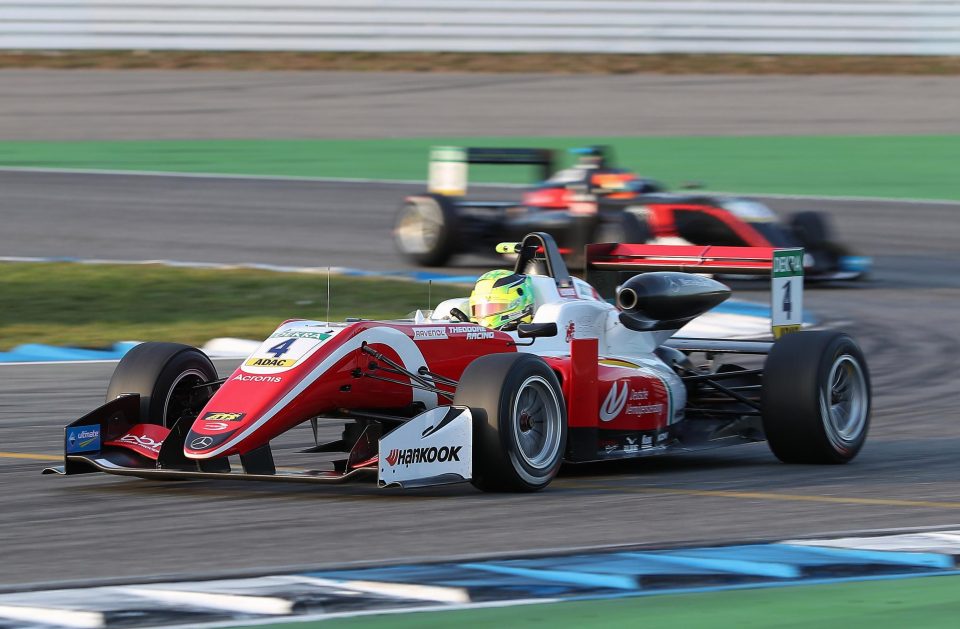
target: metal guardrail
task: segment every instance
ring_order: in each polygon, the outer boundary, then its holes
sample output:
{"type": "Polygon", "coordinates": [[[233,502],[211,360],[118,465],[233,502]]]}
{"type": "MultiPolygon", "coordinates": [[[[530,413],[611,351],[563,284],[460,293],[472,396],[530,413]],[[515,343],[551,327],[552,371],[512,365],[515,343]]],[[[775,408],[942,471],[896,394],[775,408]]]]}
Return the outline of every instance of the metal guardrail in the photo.
{"type": "Polygon", "coordinates": [[[112,49],[205,50],[547,52],[622,53],[710,53],[900,55],[960,55],[960,0],[779,1],[688,0],[159,0],[0,0],[0,49],[112,49]]]}

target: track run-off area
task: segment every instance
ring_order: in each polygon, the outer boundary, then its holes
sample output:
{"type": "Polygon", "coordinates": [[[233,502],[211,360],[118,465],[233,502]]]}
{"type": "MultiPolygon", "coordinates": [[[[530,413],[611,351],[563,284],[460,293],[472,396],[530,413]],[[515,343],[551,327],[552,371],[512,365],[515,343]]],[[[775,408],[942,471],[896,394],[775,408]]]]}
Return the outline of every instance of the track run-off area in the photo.
{"type": "MultiPolygon", "coordinates": [[[[150,482],[94,474],[65,478],[41,477],[40,469],[58,459],[63,425],[101,403],[114,364],[106,363],[0,366],[0,537],[4,549],[0,588],[9,590],[26,584],[225,573],[254,573],[627,544],[699,544],[795,538],[863,530],[958,526],[960,511],[955,364],[960,345],[955,316],[960,299],[960,204],[887,201],[766,198],[778,213],[812,208],[830,211],[842,239],[874,260],[876,271],[865,284],[807,288],[806,306],[826,321],[851,332],[863,346],[873,377],[874,407],[870,436],[859,458],[846,467],[783,466],[763,444],[628,463],[567,468],[546,491],[533,495],[487,495],[464,486],[416,491],[382,491],[370,486],[312,487],[233,482],[150,482]]],[[[207,262],[406,269],[387,237],[400,197],[421,188],[419,184],[93,174],[0,171],[0,250],[4,256],[185,260],[207,262]]],[[[855,117],[852,97],[842,111],[860,126],[816,125],[842,109],[807,109],[795,133],[878,133],[905,108],[892,102],[855,117]]],[[[448,83],[429,90],[403,92],[403,102],[436,108],[443,133],[497,134],[491,117],[475,127],[440,114],[457,103],[436,103],[436,95],[456,93],[448,83]]],[[[140,127],[140,137],[184,137],[189,112],[171,111],[140,127]]],[[[307,427],[290,432],[277,445],[277,460],[302,466],[310,457],[294,453],[313,442],[307,427]]],[[[149,110],[136,73],[113,89],[132,93],[115,101],[125,111],[149,110]]],[[[951,133],[946,116],[927,102],[923,120],[900,132],[951,133]]],[[[76,111],[59,118],[40,109],[35,114],[53,125],[44,139],[77,139],[63,129],[81,121],[76,111]]],[[[624,107],[620,119],[636,135],[656,123],[656,112],[624,107]]],[[[402,125],[402,114],[392,109],[361,135],[384,134],[402,125]]],[[[133,126],[115,111],[119,132],[113,137],[104,123],[95,139],[130,139],[133,126]]],[[[495,257],[462,258],[453,272],[498,266],[495,257]]],[[[681,100],[687,85],[664,79],[658,89],[681,100]]],[[[301,110],[285,87],[271,92],[294,113],[301,110]]],[[[847,83],[849,90],[887,89],[881,80],[847,83]]],[[[713,121],[731,133],[748,113],[713,121]]],[[[265,133],[291,138],[294,131],[275,120],[265,133]]],[[[24,109],[4,97],[0,120],[24,109]]],[[[764,301],[766,292],[748,287],[737,296],[764,301]]],[[[92,117],[99,121],[103,103],[90,95],[92,117]]],[[[490,80],[505,98],[517,86],[490,80]]],[[[359,77],[371,101],[384,95],[359,77]]],[[[589,128],[572,131],[558,123],[549,133],[590,133],[589,128]]],[[[716,89],[734,100],[730,85],[715,79],[716,89]]],[[[237,361],[218,361],[222,373],[231,370],[237,361]]],[[[760,108],[764,89],[750,85],[760,108]]],[[[709,95],[709,82],[688,80],[709,95]]],[[[791,118],[789,109],[780,108],[780,123],[791,118]]],[[[792,78],[795,91],[804,89],[803,79],[792,78]]],[[[228,111],[221,117],[233,124],[239,119],[228,111]]],[[[111,81],[102,72],[90,81],[111,81]]],[[[815,97],[801,100],[815,108],[815,97]]]]}

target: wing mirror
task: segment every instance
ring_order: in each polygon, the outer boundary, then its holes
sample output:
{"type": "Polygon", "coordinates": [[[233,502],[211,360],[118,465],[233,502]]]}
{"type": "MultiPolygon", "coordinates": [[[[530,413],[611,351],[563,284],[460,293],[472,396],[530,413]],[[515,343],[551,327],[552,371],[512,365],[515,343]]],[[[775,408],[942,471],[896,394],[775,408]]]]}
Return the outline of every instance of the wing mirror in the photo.
{"type": "Polygon", "coordinates": [[[531,338],[552,337],[558,334],[557,324],[554,322],[543,322],[539,323],[522,323],[518,325],[517,330],[519,338],[531,338]]]}

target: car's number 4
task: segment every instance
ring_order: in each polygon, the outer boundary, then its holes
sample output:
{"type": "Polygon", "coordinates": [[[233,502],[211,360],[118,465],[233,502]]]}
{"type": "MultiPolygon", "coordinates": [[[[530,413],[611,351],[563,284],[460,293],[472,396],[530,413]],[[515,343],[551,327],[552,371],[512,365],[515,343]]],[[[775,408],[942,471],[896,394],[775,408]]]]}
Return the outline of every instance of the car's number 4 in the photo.
{"type": "Polygon", "coordinates": [[[278,358],[287,353],[292,345],[297,339],[291,338],[281,342],[267,350],[267,353],[272,354],[274,358],[278,358]]]}

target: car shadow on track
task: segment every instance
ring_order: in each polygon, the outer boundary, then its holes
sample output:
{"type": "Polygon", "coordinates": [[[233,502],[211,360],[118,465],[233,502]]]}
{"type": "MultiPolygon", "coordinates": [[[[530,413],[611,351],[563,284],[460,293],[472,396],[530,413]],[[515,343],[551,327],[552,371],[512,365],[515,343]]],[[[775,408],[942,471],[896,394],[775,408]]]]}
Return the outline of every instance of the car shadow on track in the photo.
{"type": "MultiPolygon", "coordinates": [[[[543,492],[557,498],[568,493],[571,497],[602,491],[642,489],[755,492],[798,492],[806,494],[873,496],[925,500],[957,500],[949,488],[960,479],[960,473],[945,478],[944,469],[950,466],[960,445],[960,437],[934,439],[888,440],[869,442],[857,459],[846,465],[790,465],[779,462],[763,442],[705,452],[668,455],[639,459],[565,465],[552,485],[543,492]],[[910,463],[923,460],[924,466],[910,463]]],[[[103,497],[125,495],[182,501],[187,503],[252,498],[260,505],[295,502],[320,503],[404,502],[443,499],[509,501],[513,499],[529,499],[530,494],[485,494],[466,483],[417,489],[382,489],[370,482],[354,482],[337,485],[321,485],[231,480],[224,481],[204,480],[164,481],[86,475],[71,478],[63,489],[75,498],[77,494],[103,497]]]]}

